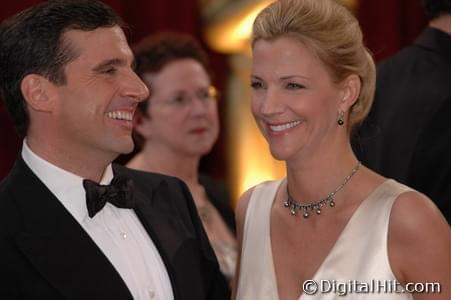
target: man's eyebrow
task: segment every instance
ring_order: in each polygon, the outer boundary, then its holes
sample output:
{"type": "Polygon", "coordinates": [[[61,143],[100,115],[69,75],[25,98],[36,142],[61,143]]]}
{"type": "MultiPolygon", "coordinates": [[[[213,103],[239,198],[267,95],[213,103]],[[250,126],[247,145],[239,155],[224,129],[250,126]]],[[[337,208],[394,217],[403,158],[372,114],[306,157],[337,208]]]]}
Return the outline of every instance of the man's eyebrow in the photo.
{"type": "Polygon", "coordinates": [[[93,71],[98,72],[100,72],[111,67],[125,65],[125,61],[117,58],[112,58],[114,59],[110,59],[103,61],[93,68],[93,71]]]}

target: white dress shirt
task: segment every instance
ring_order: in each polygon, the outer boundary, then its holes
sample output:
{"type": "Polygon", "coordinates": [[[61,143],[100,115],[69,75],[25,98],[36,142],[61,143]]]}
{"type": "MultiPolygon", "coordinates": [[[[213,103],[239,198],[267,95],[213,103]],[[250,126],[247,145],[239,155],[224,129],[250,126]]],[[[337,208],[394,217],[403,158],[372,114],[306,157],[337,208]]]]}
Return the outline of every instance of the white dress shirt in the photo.
{"type": "MultiPolygon", "coordinates": [[[[169,277],[160,255],[153,242],[140,222],[134,211],[130,209],[121,209],[107,202],[104,208],[91,219],[88,215],[85,192],[82,184],[83,178],[62,169],[52,164],[33,153],[24,139],[22,151],[22,156],[25,162],[37,176],[65,207],[98,246],[113,265],[124,281],[135,299],[140,300],[154,299],[169,300],[174,298],[169,277]]],[[[104,171],[100,184],[109,184],[113,177],[113,173],[111,163],[104,171]]]]}

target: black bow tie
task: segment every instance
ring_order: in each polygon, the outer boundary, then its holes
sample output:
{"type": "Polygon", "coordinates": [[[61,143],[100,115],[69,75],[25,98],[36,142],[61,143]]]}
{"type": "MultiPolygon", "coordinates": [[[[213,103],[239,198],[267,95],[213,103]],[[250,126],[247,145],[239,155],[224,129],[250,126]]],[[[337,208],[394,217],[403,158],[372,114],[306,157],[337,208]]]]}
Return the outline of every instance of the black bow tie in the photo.
{"type": "Polygon", "coordinates": [[[82,182],[86,192],[86,201],[89,217],[94,217],[105,205],[107,201],[119,208],[133,208],[135,205],[133,195],[133,182],[129,179],[118,176],[115,176],[109,185],[100,185],[93,181],[85,178],[82,182]]]}

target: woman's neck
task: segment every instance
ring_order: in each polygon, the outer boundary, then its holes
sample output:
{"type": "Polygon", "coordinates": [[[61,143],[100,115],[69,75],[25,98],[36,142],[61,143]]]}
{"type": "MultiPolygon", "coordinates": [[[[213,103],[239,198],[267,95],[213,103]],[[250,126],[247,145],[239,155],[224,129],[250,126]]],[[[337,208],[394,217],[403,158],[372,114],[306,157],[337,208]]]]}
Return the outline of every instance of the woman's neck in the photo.
{"type": "Polygon", "coordinates": [[[317,155],[313,156],[308,159],[299,159],[296,161],[287,161],[287,172],[288,188],[291,196],[301,202],[315,202],[326,196],[338,187],[357,165],[358,161],[353,152],[348,142],[345,147],[338,147],[333,150],[326,150],[317,155]]]}

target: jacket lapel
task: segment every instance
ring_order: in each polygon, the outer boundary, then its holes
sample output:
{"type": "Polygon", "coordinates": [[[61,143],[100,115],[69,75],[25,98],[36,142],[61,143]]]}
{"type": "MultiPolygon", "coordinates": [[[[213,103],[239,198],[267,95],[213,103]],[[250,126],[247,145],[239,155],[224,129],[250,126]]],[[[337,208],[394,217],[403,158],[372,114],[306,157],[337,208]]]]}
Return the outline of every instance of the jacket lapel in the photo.
{"type": "MultiPolygon", "coordinates": [[[[135,188],[134,194],[136,206],[135,212],[146,231],[158,250],[168,273],[170,280],[175,300],[181,298],[177,287],[176,272],[172,263],[172,258],[175,252],[178,248],[183,240],[180,236],[177,230],[177,220],[174,220],[170,213],[166,213],[167,208],[162,210],[159,206],[165,206],[164,199],[160,199],[160,193],[144,193],[139,189],[135,188]]],[[[165,185],[163,183],[155,189],[161,192],[165,185]]]]}
{"type": "Polygon", "coordinates": [[[25,230],[15,237],[18,247],[42,276],[63,295],[67,298],[86,299],[132,299],[131,294],[120,276],[100,249],[59,201],[33,173],[20,158],[14,167],[15,179],[12,193],[23,215],[23,221],[25,230]],[[26,183],[27,189],[23,188],[26,183]]]}
{"type": "MultiPolygon", "coordinates": [[[[186,298],[181,289],[182,281],[189,277],[191,270],[187,270],[179,265],[174,265],[176,256],[180,254],[179,250],[188,239],[197,239],[193,236],[192,231],[188,230],[181,220],[187,217],[179,214],[180,208],[185,202],[183,195],[170,190],[170,188],[164,176],[153,176],[147,172],[143,177],[139,172],[129,170],[121,166],[113,165],[114,173],[123,175],[132,179],[134,183],[134,196],[136,205],[135,212],[143,226],[155,245],[162,259],[168,273],[175,299],[184,299],[186,298]]],[[[190,257],[195,257],[196,254],[189,253],[190,257]]]]}

